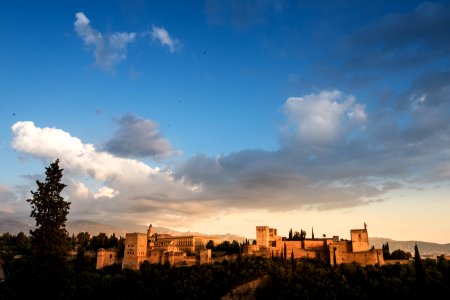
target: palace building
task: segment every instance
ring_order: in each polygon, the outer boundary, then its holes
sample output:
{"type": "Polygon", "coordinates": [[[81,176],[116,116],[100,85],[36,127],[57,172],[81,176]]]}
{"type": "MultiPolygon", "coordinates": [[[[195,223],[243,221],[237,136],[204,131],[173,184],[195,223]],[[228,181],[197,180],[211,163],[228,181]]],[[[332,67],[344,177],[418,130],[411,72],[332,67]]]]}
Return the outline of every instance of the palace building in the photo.
{"type": "Polygon", "coordinates": [[[300,258],[304,257],[309,258],[314,258],[328,262],[333,265],[356,262],[362,265],[384,265],[382,249],[375,249],[369,247],[368,233],[366,224],[364,224],[364,229],[354,229],[350,230],[350,234],[351,240],[339,240],[338,235],[331,238],[315,238],[299,240],[290,240],[277,235],[277,229],[271,228],[267,226],[256,226],[256,245],[246,245],[243,252],[248,255],[260,255],[268,257],[274,256],[281,257],[285,255],[289,257],[300,258]]]}
{"type": "MultiPolygon", "coordinates": [[[[154,229],[151,223],[146,233],[126,233],[125,242],[124,256],[122,260],[122,269],[127,268],[138,270],[141,264],[146,261],[152,264],[188,265],[202,264],[211,262],[211,250],[206,249],[206,245],[211,239],[216,246],[221,241],[213,237],[195,236],[174,236],[167,234],[157,234],[154,229]]],[[[113,251],[109,251],[104,249],[99,249],[97,257],[97,269],[103,268],[104,266],[113,264],[113,251]]]]}

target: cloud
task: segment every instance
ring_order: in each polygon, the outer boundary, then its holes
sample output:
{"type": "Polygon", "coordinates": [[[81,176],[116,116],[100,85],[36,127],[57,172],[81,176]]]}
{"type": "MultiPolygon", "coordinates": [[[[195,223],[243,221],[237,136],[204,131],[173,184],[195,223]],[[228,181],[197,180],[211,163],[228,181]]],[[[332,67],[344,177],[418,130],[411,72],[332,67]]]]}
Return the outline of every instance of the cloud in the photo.
{"type": "Polygon", "coordinates": [[[289,98],[283,106],[289,126],[289,135],[282,129],[283,141],[278,150],[273,151],[257,150],[244,150],[216,157],[199,154],[187,160],[175,172],[176,176],[201,187],[203,195],[207,198],[219,197],[226,200],[228,206],[251,208],[263,208],[282,211],[288,209],[303,208],[330,209],[368,204],[375,199],[379,199],[386,191],[383,187],[383,182],[373,182],[365,178],[374,174],[367,170],[359,170],[358,158],[351,157],[348,153],[362,148],[362,143],[357,144],[358,136],[355,132],[357,126],[365,122],[367,118],[364,108],[352,95],[344,95],[341,91],[323,91],[317,94],[289,98]],[[347,137],[354,134],[354,140],[347,137]],[[320,145],[320,150],[315,146],[320,145]]]}
{"type": "Polygon", "coordinates": [[[46,127],[42,128],[36,127],[32,121],[16,122],[12,127],[13,138],[12,147],[17,151],[43,160],[47,163],[59,157],[65,180],[69,184],[66,192],[67,198],[72,202],[71,211],[71,217],[91,218],[122,222],[127,221],[132,223],[139,222],[147,223],[151,219],[159,219],[166,215],[178,216],[180,222],[194,215],[204,215],[213,210],[205,209],[213,204],[198,203],[199,195],[199,188],[174,178],[171,170],[148,166],[142,162],[136,160],[117,157],[107,152],[98,151],[93,145],[84,143],[79,139],[60,129],[46,127]]]}
{"type": "Polygon", "coordinates": [[[99,189],[99,191],[93,194],[94,198],[106,197],[107,198],[112,198],[118,195],[119,193],[119,192],[111,188],[107,187],[103,187],[99,189]]]}
{"type": "Polygon", "coordinates": [[[120,127],[116,132],[113,138],[106,142],[105,150],[113,154],[124,157],[138,157],[142,158],[146,157],[150,157],[157,160],[179,154],[179,151],[174,151],[169,141],[162,137],[158,125],[152,121],[140,118],[132,114],[128,114],[118,119],[117,122],[120,127]]]}
{"type": "Polygon", "coordinates": [[[325,91],[300,97],[288,98],[283,107],[289,129],[287,133],[284,126],[281,131],[281,143],[279,149],[273,151],[259,150],[244,150],[214,157],[199,154],[185,161],[175,172],[176,177],[201,187],[203,196],[208,198],[216,196],[226,200],[227,205],[244,208],[265,208],[272,211],[300,208],[329,209],[366,205],[385,199],[391,191],[412,187],[423,187],[430,183],[448,181],[450,126],[447,121],[450,117],[449,81],[443,74],[421,78],[403,95],[404,105],[410,105],[407,125],[399,126],[393,117],[394,112],[375,111],[369,116],[364,107],[351,95],[346,95],[339,91],[325,91]],[[421,111],[413,110],[410,96],[414,95],[426,95],[426,100],[421,101],[421,111]]]}
{"type": "Polygon", "coordinates": [[[339,91],[323,91],[318,94],[312,94],[301,97],[294,97],[288,98],[284,106],[284,111],[290,123],[296,127],[295,130],[302,141],[308,143],[318,144],[330,142],[342,137],[342,135],[349,132],[355,124],[362,123],[366,120],[366,115],[364,109],[364,105],[355,103],[354,96],[345,96],[339,91]]]}
{"type": "Polygon", "coordinates": [[[127,58],[127,46],[135,41],[136,37],[136,33],[118,32],[109,35],[109,38],[105,39],[101,33],[90,26],[90,21],[83,12],[78,12],[75,16],[74,28],[80,38],[81,38],[87,47],[92,47],[95,59],[95,64],[102,69],[109,72],[114,71],[114,66],[127,58]]]}
{"type": "Polygon", "coordinates": [[[417,7],[414,11],[399,13],[391,13],[371,24],[363,28],[349,37],[342,46],[342,50],[351,54],[348,58],[350,66],[361,68],[374,67],[380,66],[387,68],[413,68],[420,65],[441,60],[450,56],[450,41],[447,34],[450,30],[450,4],[437,2],[424,2],[417,7]]]}
{"type": "MultiPolygon", "coordinates": [[[[398,95],[397,107],[366,112],[365,107],[352,95],[337,91],[325,91],[286,99],[282,111],[286,117],[286,125],[280,129],[280,144],[277,150],[247,149],[212,157],[205,154],[197,154],[173,167],[155,168],[137,160],[119,157],[107,152],[103,152],[60,129],[36,127],[33,122],[17,122],[12,127],[13,137],[12,146],[16,151],[46,160],[60,158],[68,184],[67,193],[72,202],[71,214],[117,223],[128,221],[145,224],[150,220],[161,224],[172,222],[172,226],[185,226],[200,218],[205,218],[236,209],[265,209],[269,211],[284,211],[298,209],[328,210],[367,205],[388,199],[391,192],[401,189],[424,188],[429,184],[449,182],[450,142],[450,77],[449,72],[438,72],[418,78],[403,94],[398,95]],[[407,120],[400,126],[395,118],[403,110],[407,120]],[[420,109],[414,108],[419,101],[420,109]]],[[[131,115],[119,119],[121,127],[114,138],[124,141],[126,133],[132,136],[137,141],[140,134],[150,133],[149,141],[160,140],[158,128],[154,123],[131,115]]],[[[137,153],[124,151],[127,155],[150,154],[146,141],[137,153]]],[[[157,149],[161,155],[172,149],[162,147],[157,149]]],[[[156,152],[152,141],[150,149],[156,152]]]]}
{"type": "Polygon", "coordinates": [[[446,150],[450,141],[450,125],[448,121],[450,118],[450,71],[438,71],[425,74],[417,78],[411,85],[409,89],[400,95],[397,104],[394,108],[396,114],[401,114],[406,115],[406,124],[397,138],[406,145],[408,146],[410,152],[418,153],[422,156],[433,155],[440,158],[449,157],[449,153],[446,150]],[[430,152],[429,149],[434,149],[434,152],[430,152]]]}
{"type": "Polygon", "coordinates": [[[106,180],[111,178],[124,176],[121,172],[128,168],[137,174],[146,177],[159,172],[158,168],[152,168],[140,162],[127,159],[117,158],[105,152],[98,152],[92,144],[83,144],[80,139],[73,137],[68,133],[62,130],[54,128],[40,128],[35,126],[33,122],[27,121],[25,122],[17,122],[12,127],[14,137],[12,143],[14,149],[37,157],[54,159],[59,158],[67,166],[72,169],[100,180],[106,180]]]}
{"type": "Polygon", "coordinates": [[[153,25],[151,34],[153,39],[154,40],[158,41],[161,45],[168,47],[170,52],[173,53],[178,50],[182,48],[182,45],[180,41],[171,37],[166,29],[162,27],[154,26],[153,25]]]}

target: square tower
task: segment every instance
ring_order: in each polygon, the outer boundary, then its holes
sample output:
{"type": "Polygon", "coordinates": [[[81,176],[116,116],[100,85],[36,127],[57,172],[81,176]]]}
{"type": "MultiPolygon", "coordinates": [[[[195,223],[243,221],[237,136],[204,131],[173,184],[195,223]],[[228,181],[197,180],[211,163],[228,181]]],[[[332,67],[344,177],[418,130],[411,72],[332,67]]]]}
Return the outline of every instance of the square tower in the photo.
{"type": "Polygon", "coordinates": [[[350,233],[351,234],[352,250],[354,252],[356,252],[369,251],[369,247],[368,234],[367,229],[352,229],[350,233]]]}
{"type": "Polygon", "coordinates": [[[269,227],[267,226],[256,226],[256,241],[258,246],[263,247],[268,247],[269,245],[269,227]]]}
{"type": "Polygon", "coordinates": [[[141,233],[126,233],[125,243],[124,256],[122,263],[122,268],[128,268],[138,270],[141,263],[146,259],[147,255],[147,234],[141,233]]]}

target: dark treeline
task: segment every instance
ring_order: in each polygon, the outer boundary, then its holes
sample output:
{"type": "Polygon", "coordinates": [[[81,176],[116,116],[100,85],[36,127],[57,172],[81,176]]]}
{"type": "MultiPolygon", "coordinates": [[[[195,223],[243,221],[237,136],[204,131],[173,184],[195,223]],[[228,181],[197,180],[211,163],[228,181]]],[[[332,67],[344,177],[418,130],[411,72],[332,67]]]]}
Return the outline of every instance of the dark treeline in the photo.
{"type": "MultiPolygon", "coordinates": [[[[76,235],[68,236],[66,238],[67,249],[80,252],[85,251],[96,251],[101,248],[107,249],[109,248],[113,248],[117,249],[119,258],[123,256],[125,240],[123,237],[117,237],[114,233],[108,237],[105,233],[100,233],[97,235],[92,236],[87,232],[81,232],[76,235]]],[[[23,255],[30,254],[31,248],[31,237],[26,235],[22,231],[16,235],[13,235],[9,233],[3,233],[0,237],[0,249],[5,256],[8,252],[14,253],[16,255],[23,255]]]]}
{"type": "Polygon", "coordinates": [[[269,275],[256,292],[256,299],[379,299],[383,297],[391,299],[420,299],[426,296],[432,299],[450,293],[450,263],[441,256],[437,260],[427,259],[422,261],[424,276],[419,276],[414,263],[403,265],[399,264],[363,267],[357,264],[343,264],[334,268],[323,262],[312,259],[299,259],[295,260],[278,258],[246,257],[239,256],[235,261],[224,260],[220,263],[175,268],[165,265],[154,265],[144,262],[139,271],[121,270],[120,265],[108,267],[97,271],[92,264],[82,265],[75,260],[69,261],[53,274],[42,277],[42,270],[37,269],[31,260],[26,258],[7,260],[4,265],[4,270],[8,275],[6,281],[0,283],[0,299],[21,299],[31,297],[35,299],[135,299],[140,296],[149,299],[219,299],[240,284],[269,275]]]}
{"type": "MultiPolygon", "coordinates": [[[[399,264],[363,267],[357,264],[343,264],[334,268],[323,262],[309,259],[288,259],[238,256],[237,260],[199,266],[174,268],[167,266],[143,263],[139,271],[121,270],[120,265],[107,267],[102,270],[95,270],[95,260],[88,260],[78,257],[65,263],[50,273],[40,269],[28,255],[30,242],[26,235],[21,232],[17,235],[3,234],[0,238],[0,257],[3,261],[3,269],[8,278],[0,284],[0,299],[14,299],[31,297],[35,299],[84,299],[88,298],[129,299],[140,297],[155,299],[166,297],[170,299],[219,299],[240,284],[269,275],[256,292],[256,299],[379,299],[383,297],[402,299],[419,299],[426,296],[434,298],[450,292],[450,262],[442,256],[435,260],[430,259],[420,260],[418,255],[414,262],[403,265],[399,264]],[[13,257],[22,254],[20,258],[13,257]]],[[[88,238],[88,234],[83,233],[74,245],[88,249],[94,249],[99,242],[103,247],[116,245],[115,236],[105,238],[105,234],[88,238]]],[[[243,246],[236,242],[221,244],[218,250],[233,252],[243,246]]]]}
{"type": "Polygon", "coordinates": [[[245,242],[240,244],[238,241],[234,240],[230,243],[229,241],[224,241],[218,245],[214,245],[214,243],[211,239],[206,245],[206,249],[210,249],[213,253],[213,257],[222,254],[230,255],[233,254],[239,254],[241,251],[242,245],[247,243],[245,242]]]}
{"type": "Polygon", "coordinates": [[[269,271],[270,279],[267,283],[259,288],[256,295],[256,299],[379,299],[422,299],[426,297],[437,299],[450,292],[450,262],[440,255],[437,260],[431,259],[422,260],[420,269],[415,263],[377,266],[362,266],[356,263],[339,265],[335,268],[317,260],[297,260],[293,265],[285,260],[269,271]],[[424,270],[424,276],[420,275],[424,270]]]}

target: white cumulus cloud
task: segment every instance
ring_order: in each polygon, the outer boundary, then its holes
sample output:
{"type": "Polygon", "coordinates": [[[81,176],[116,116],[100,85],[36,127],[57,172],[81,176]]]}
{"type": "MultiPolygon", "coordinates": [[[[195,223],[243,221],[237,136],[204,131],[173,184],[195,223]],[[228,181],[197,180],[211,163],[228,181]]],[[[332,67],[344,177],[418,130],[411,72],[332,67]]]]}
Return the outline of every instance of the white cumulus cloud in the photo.
{"type": "Polygon", "coordinates": [[[305,142],[316,143],[326,143],[334,140],[340,137],[356,123],[360,123],[366,120],[364,105],[356,103],[353,96],[344,95],[339,91],[323,91],[317,94],[310,94],[303,97],[294,97],[288,98],[284,106],[284,110],[289,122],[295,126],[301,140],[305,142]]]}
{"type": "Polygon", "coordinates": [[[69,201],[73,201],[71,209],[72,216],[98,218],[116,218],[122,222],[127,221],[133,223],[137,220],[149,219],[163,213],[170,213],[184,219],[195,214],[204,214],[204,211],[196,211],[189,209],[189,203],[193,204],[199,193],[195,185],[188,184],[181,179],[175,179],[170,169],[162,169],[150,166],[138,160],[117,157],[109,153],[97,150],[94,145],[85,143],[61,129],[47,127],[43,128],[37,127],[32,121],[16,122],[12,127],[13,138],[12,146],[15,150],[28,155],[48,161],[59,158],[61,167],[63,168],[64,180],[68,185],[67,192],[69,201]]]}
{"type": "Polygon", "coordinates": [[[101,187],[98,192],[97,192],[93,194],[94,198],[106,197],[107,198],[112,198],[118,195],[119,193],[119,192],[111,188],[104,186],[106,187],[101,187]]]}

